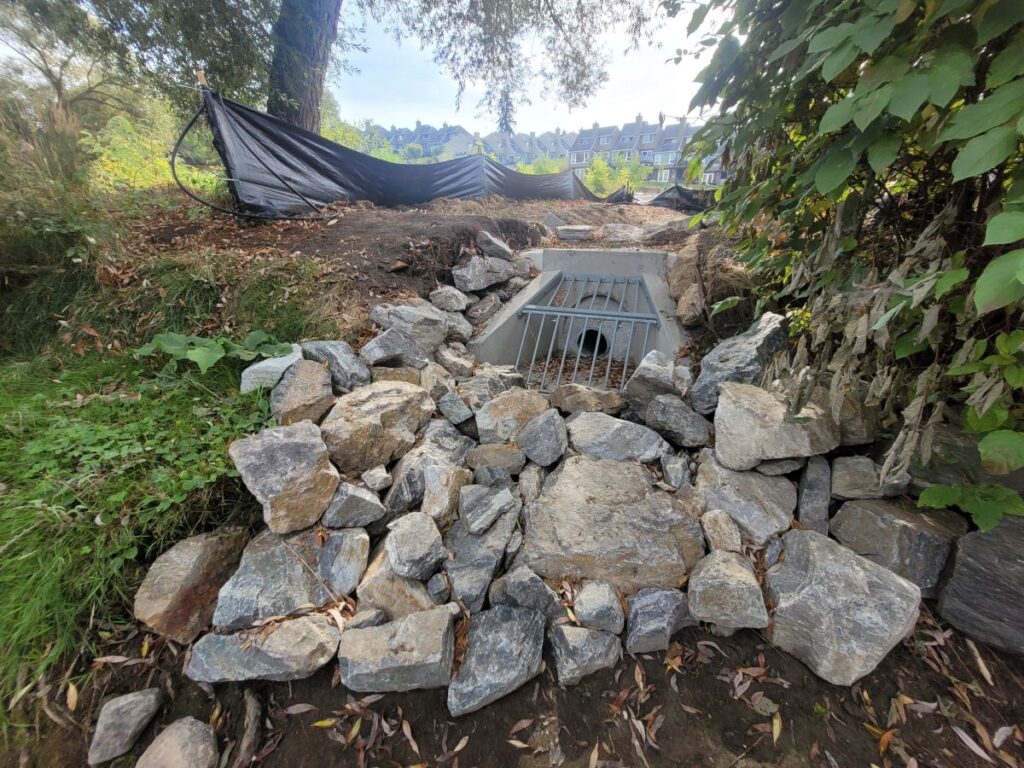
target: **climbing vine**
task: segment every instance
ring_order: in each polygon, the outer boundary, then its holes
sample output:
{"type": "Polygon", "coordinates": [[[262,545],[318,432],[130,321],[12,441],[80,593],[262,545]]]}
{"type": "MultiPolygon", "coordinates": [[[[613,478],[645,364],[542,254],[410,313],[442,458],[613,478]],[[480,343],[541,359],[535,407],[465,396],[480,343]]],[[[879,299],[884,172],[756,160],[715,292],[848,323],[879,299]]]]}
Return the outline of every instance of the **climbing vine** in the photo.
{"type": "MultiPolygon", "coordinates": [[[[844,395],[879,409],[897,435],[884,461],[884,474],[899,472],[918,459],[928,461],[939,425],[952,423],[976,438],[982,464],[988,475],[1003,475],[1024,467],[1024,166],[1020,147],[1024,133],[1024,2],[1008,0],[704,0],[690,16],[689,31],[698,49],[714,49],[691,107],[715,110],[694,140],[694,168],[718,151],[733,175],[721,190],[717,216],[739,239],[744,260],[766,280],[762,301],[809,318],[788,364],[801,386],[797,404],[818,385],[828,385],[835,403],[844,395]]],[[[1006,514],[1024,514],[1022,496],[999,484],[979,482],[931,487],[920,498],[921,505],[961,507],[985,530],[1006,514]]],[[[669,13],[692,11],[692,3],[668,0],[669,13]]]]}

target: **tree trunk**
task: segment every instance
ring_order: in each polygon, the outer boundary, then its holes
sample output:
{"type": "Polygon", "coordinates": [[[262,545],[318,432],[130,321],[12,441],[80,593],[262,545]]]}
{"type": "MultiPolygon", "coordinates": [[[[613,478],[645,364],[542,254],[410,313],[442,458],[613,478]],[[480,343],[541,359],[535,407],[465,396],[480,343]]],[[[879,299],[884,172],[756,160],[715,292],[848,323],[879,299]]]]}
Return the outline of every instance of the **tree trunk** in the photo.
{"type": "Polygon", "coordinates": [[[273,29],[274,48],[269,79],[269,93],[267,111],[272,115],[312,132],[320,132],[320,107],[326,72],[330,62],[331,50],[336,38],[342,0],[282,0],[279,15],[273,29]]]}

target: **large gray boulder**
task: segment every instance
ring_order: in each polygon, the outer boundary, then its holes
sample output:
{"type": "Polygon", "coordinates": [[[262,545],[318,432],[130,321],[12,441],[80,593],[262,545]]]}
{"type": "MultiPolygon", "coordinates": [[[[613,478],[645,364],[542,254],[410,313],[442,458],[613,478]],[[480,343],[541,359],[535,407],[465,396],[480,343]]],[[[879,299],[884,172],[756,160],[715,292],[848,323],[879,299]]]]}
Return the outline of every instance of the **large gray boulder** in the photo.
{"type": "Polygon", "coordinates": [[[1024,556],[1024,518],[1006,515],[990,532],[974,531],[959,539],[952,574],[942,591],[938,605],[939,615],[958,629],[995,647],[1024,655],[1024,556]]]}
{"type": "MultiPolygon", "coordinates": [[[[712,444],[712,425],[709,421],[689,407],[680,397],[672,395],[659,395],[652,400],[647,408],[645,421],[648,426],[658,432],[677,447],[694,448],[712,444]]],[[[717,444],[721,444],[720,439],[717,444]]]]}
{"type": "Polygon", "coordinates": [[[558,596],[539,576],[523,565],[516,565],[505,574],[494,581],[489,591],[489,599],[492,606],[500,604],[531,608],[540,612],[551,622],[566,616],[566,611],[558,596]]]}
{"type": "Polygon", "coordinates": [[[362,692],[387,692],[444,687],[450,680],[454,654],[453,616],[459,609],[453,605],[445,605],[409,615],[401,619],[377,626],[355,629],[346,629],[342,634],[338,650],[339,668],[342,685],[351,690],[362,692]]]}
{"type": "Polygon", "coordinates": [[[720,629],[729,630],[739,628],[762,628],[768,625],[769,619],[760,588],[751,565],[742,555],[724,550],[715,550],[697,563],[692,572],[688,586],[689,612],[695,619],[717,625],[720,629]]]}
{"type": "MultiPolygon", "coordinates": [[[[476,414],[487,403],[502,393],[515,388],[525,388],[525,378],[511,366],[499,366],[485,363],[471,368],[470,372],[465,374],[454,374],[461,379],[456,388],[457,392],[476,414]]],[[[530,418],[544,410],[533,404],[534,412],[530,418]]],[[[516,425],[515,429],[520,428],[526,421],[516,425]]]]}
{"type": "Polygon", "coordinates": [[[330,462],[327,448],[316,425],[307,420],[293,425],[266,429],[254,435],[234,441],[229,447],[229,453],[245,485],[263,506],[264,520],[273,533],[285,533],[307,527],[316,522],[327,508],[340,480],[339,473],[330,462]]]}
{"type": "Polygon", "coordinates": [[[465,316],[466,321],[471,324],[470,327],[472,332],[472,326],[482,324],[491,318],[500,310],[503,305],[501,298],[496,293],[492,293],[477,302],[466,311],[465,316]]]}
{"type": "Polygon", "coordinates": [[[286,355],[264,359],[253,363],[243,370],[241,377],[240,392],[244,394],[261,388],[268,390],[274,387],[289,368],[296,362],[302,358],[302,349],[296,344],[292,344],[292,350],[286,355]]]}
{"type": "Polygon", "coordinates": [[[514,509],[518,513],[522,503],[514,497],[507,486],[487,486],[471,484],[462,487],[459,500],[459,512],[462,521],[471,534],[483,534],[502,515],[514,509]]]}
{"type": "Polygon", "coordinates": [[[464,292],[480,291],[491,286],[504,282],[515,274],[515,268],[508,260],[489,256],[473,256],[467,262],[453,268],[451,274],[456,288],[464,292]]]}
{"type": "Polygon", "coordinates": [[[268,531],[258,534],[244,550],[238,569],[220,590],[213,618],[214,626],[231,629],[247,627],[262,619],[288,615],[306,606],[320,606],[337,601],[354,590],[366,568],[369,549],[369,537],[363,529],[330,530],[323,536],[314,529],[283,537],[268,531]]]}
{"type": "Polygon", "coordinates": [[[827,458],[816,456],[809,459],[800,477],[798,498],[797,515],[798,520],[805,528],[827,535],[829,524],[829,513],[831,498],[831,468],[827,458]]]}
{"type": "Polygon", "coordinates": [[[578,452],[597,458],[622,462],[629,461],[651,463],[675,452],[672,446],[653,430],[642,425],[597,412],[576,413],[566,421],[570,445],[578,452]]]}
{"type": "Polygon", "coordinates": [[[727,513],[719,509],[709,509],[702,516],[700,520],[710,551],[722,550],[731,552],[742,553],[741,533],[737,525],[727,513]]]}
{"type": "Polygon", "coordinates": [[[271,410],[279,424],[286,425],[293,424],[303,420],[318,422],[334,403],[334,399],[330,373],[323,365],[311,360],[303,360],[298,361],[289,368],[272,391],[270,399],[271,410]]]}
{"type": "Polygon", "coordinates": [[[576,685],[585,677],[600,670],[614,667],[621,657],[621,645],[617,636],[607,632],[575,626],[554,624],[548,628],[548,641],[551,648],[559,684],[564,687],[576,685]]]}
{"type": "Polygon", "coordinates": [[[471,303],[470,299],[465,293],[452,286],[442,285],[430,292],[429,297],[430,302],[442,311],[451,312],[463,312],[471,303]]]}
{"type": "Polygon", "coordinates": [[[445,555],[445,551],[440,533],[433,519],[422,512],[412,512],[398,518],[389,525],[390,530],[385,540],[385,547],[393,571],[400,576],[420,580],[426,580],[436,572],[445,555]]]}
{"type": "Polygon", "coordinates": [[[869,456],[842,456],[834,459],[832,463],[831,495],[839,499],[875,499],[900,495],[908,488],[910,478],[907,473],[900,473],[895,476],[882,481],[880,468],[869,456]]]}
{"type": "Polygon", "coordinates": [[[509,441],[534,418],[547,411],[549,407],[545,398],[538,392],[517,387],[498,393],[476,410],[476,421],[481,443],[501,443],[509,441]]]}
{"type": "Polygon", "coordinates": [[[646,653],[666,650],[673,635],[682,628],[697,625],[697,621],[689,613],[687,595],[676,589],[649,588],[641,590],[628,598],[629,612],[627,626],[626,650],[630,653],[646,653]]]}
{"type": "Polygon", "coordinates": [[[476,240],[476,245],[485,256],[511,261],[514,255],[513,251],[505,242],[505,241],[485,230],[481,230],[477,233],[476,240]]]}
{"type": "Polygon", "coordinates": [[[647,353],[628,380],[623,390],[623,396],[635,412],[641,415],[645,414],[651,402],[660,395],[684,396],[688,388],[687,379],[682,370],[677,378],[673,359],[660,350],[652,350],[647,353]]]}
{"type": "Polygon", "coordinates": [[[391,328],[384,331],[368,342],[361,348],[359,354],[362,360],[369,366],[399,366],[419,369],[425,367],[429,361],[428,352],[421,347],[417,341],[405,333],[395,328],[391,328]]]}
{"type": "Polygon", "coordinates": [[[564,421],[556,408],[549,408],[526,424],[515,437],[515,442],[528,459],[541,466],[549,466],[557,462],[565,452],[568,446],[567,430],[564,421]]]}
{"type": "Polygon", "coordinates": [[[706,415],[715,410],[718,402],[719,385],[724,382],[758,383],[772,357],[785,346],[787,337],[784,327],[784,317],[770,312],[765,314],[743,333],[722,342],[709,352],[701,361],[701,371],[691,390],[691,404],[697,412],[706,415]]]}
{"type": "Polygon", "coordinates": [[[387,303],[375,306],[371,312],[371,320],[383,328],[397,330],[414,340],[423,352],[432,353],[445,341],[449,328],[448,318],[445,312],[425,301],[419,300],[414,303],[391,304],[387,303]]]}
{"type": "Polygon", "coordinates": [[[205,683],[238,682],[252,680],[287,681],[307,678],[331,661],[337,650],[340,633],[335,623],[328,617],[316,614],[286,620],[264,628],[258,633],[245,632],[227,635],[207,634],[193,645],[185,673],[192,680],[205,683]]]}
{"type": "Polygon", "coordinates": [[[338,394],[345,393],[370,382],[370,371],[366,365],[346,342],[338,340],[312,341],[303,343],[301,347],[303,354],[307,359],[326,364],[329,370],[333,389],[338,394]]]}
{"type": "Polygon", "coordinates": [[[357,528],[364,527],[381,519],[387,511],[375,491],[342,481],[339,485],[321,521],[324,526],[331,528],[357,528]]]}
{"type": "Polygon", "coordinates": [[[365,573],[357,588],[357,595],[360,609],[378,608],[385,612],[391,619],[400,619],[410,614],[431,609],[435,604],[422,581],[399,576],[393,570],[385,546],[378,544],[371,557],[365,573]]]}
{"type": "Polygon", "coordinates": [[[460,668],[449,686],[447,701],[449,712],[456,717],[476,711],[512,692],[537,675],[541,670],[545,623],[543,615],[531,609],[506,606],[497,606],[489,610],[472,615],[470,619],[467,650],[460,668]]]}
{"type": "Polygon", "coordinates": [[[448,464],[430,464],[422,468],[422,478],[423,490],[420,511],[433,520],[438,529],[447,529],[455,520],[462,488],[473,482],[473,474],[469,469],[448,464]]]}
{"type": "Polygon", "coordinates": [[[958,538],[967,533],[967,524],[963,517],[950,510],[910,509],[903,505],[882,500],[855,500],[845,502],[831,521],[831,533],[838,541],[864,557],[883,566],[916,584],[927,597],[933,595],[953,545],[958,538]]]}
{"type": "Polygon", "coordinates": [[[597,459],[587,456],[571,456],[546,479],[541,495],[525,509],[525,542],[517,559],[543,577],[555,581],[567,576],[606,581],[628,591],[649,586],[674,586],[682,583],[690,568],[704,553],[703,537],[699,524],[673,496],[654,488],[648,472],[640,464],[597,459]]]}
{"type": "Polygon", "coordinates": [[[714,419],[715,431],[715,449],[719,461],[730,469],[739,470],[753,469],[764,460],[811,456],[829,452],[839,445],[840,430],[828,411],[816,404],[810,403],[794,416],[788,414],[787,405],[772,393],[753,385],[724,381],[719,387],[719,399],[714,419]]]}
{"type": "Polygon", "coordinates": [[[210,624],[216,604],[218,592],[234,571],[248,539],[248,533],[242,528],[226,526],[215,531],[190,537],[178,542],[154,561],[135,596],[134,615],[141,622],[156,632],[181,644],[189,644],[210,624]]]}
{"type": "Polygon", "coordinates": [[[105,702],[100,710],[87,758],[89,765],[98,765],[109,761],[130,751],[143,731],[153,718],[164,702],[164,694],[161,688],[150,688],[115,697],[105,702]]]}
{"type": "Polygon", "coordinates": [[[622,410],[624,403],[622,395],[616,390],[607,390],[573,383],[559,385],[551,394],[549,398],[551,405],[568,414],[594,411],[615,414],[622,410]]]}
{"type": "Polygon", "coordinates": [[[321,425],[321,432],[331,456],[341,471],[348,473],[358,473],[381,464],[387,464],[410,449],[414,445],[416,432],[429,420],[435,409],[435,404],[423,388],[403,381],[378,381],[362,387],[340,398],[321,425]]]}
{"type": "Polygon", "coordinates": [[[141,756],[134,768],[217,768],[219,755],[216,738],[213,728],[209,725],[191,717],[184,717],[174,722],[158,735],[141,756]]]}
{"type": "Polygon", "coordinates": [[[756,545],[762,545],[768,538],[789,529],[797,500],[794,485],[787,478],[766,476],[757,472],[738,472],[728,469],[718,462],[714,451],[705,449],[701,454],[701,463],[697,474],[696,491],[706,509],[720,509],[729,514],[739,527],[742,535],[746,540],[756,545]]]}
{"type": "Polygon", "coordinates": [[[508,543],[519,517],[519,510],[517,505],[505,512],[482,534],[472,534],[464,520],[460,519],[455,522],[445,536],[445,543],[450,555],[444,567],[452,587],[452,599],[461,601],[474,613],[482,608],[490,584],[503,560],[508,543]]]}
{"type": "Polygon", "coordinates": [[[445,497],[437,499],[438,507],[443,506],[448,496],[433,483],[460,479],[453,475],[447,476],[430,472],[430,467],[457,468],[461,466],[467,453],[474,444],[473,440],[463,435],[445,419],[431,420],[419,437],[418,444],[404,455],[395,466],[392,474],[395,481],[384,498],[385,507],[393,515],[408,511],[422,502],[426,497],[428,480],[431,484],[431,509],[425,511],[433,517],[440,527],[445,523],[434,515],[438,511],[433,505],[437,495],[445,497]]]}
{"type": "Polygon", "coordinates": [[[483,469],[502,470],[511,475],[519,475],[526,462],[526,456],[519,448],[509,443],[491,443],[477,446],[468,451],[465,457],[466,465],[475,470],[483,469]]]}
{"type": "Polygon", "coordinates": [[[822,535],[808,530],[793,530],[783,537],[785,556],[781,563],[766,573],[767,594],[774,607],[772,641],[774,645],[800,659],[818,676],[835,685],[851,685],[876,667],[890,650],[913,630],[919,613],[920,591],[917,586],[822,535]]]}
{"type": "Polygon", "coordinates": [[[618,636],[623,630],[625,618],[619,596],[613,585],[598,581],[586,581],[580,589],[573,604],[573,612],[580,624],[585,627],[611,633],[618,636]]]}

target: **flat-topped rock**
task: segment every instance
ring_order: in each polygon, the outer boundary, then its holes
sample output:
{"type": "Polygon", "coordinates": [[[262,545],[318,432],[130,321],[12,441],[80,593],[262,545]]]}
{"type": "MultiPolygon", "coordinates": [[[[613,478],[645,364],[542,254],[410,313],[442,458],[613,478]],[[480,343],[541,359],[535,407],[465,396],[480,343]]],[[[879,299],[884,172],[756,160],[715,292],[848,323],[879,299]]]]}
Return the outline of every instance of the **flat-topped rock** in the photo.
{"type": "Polygon", "coordinates": [[[690,614],[698,620],[711,623],[728,630],[745,627],[762,628],[768,625],[769,619],[760,588],[752,567],[742,555],[724,550],[714,550],[696,564],[692,572],[688,586],[688,603],[690,614]]]}
{"type": "Polygon", "coordinates": [[[514,255],[512,250],[505,241],[485,230],[481,230],[477,233],[476,240],[476,244],[482,253],[486,256],[508,260],[512,259],[514,255]]]}
{"type": "Polygon", "coordinates": [[[689,407],[680,397],[673,395],[659,395],[652,400],[647,408],[645,420],[647,426],[655,430],[677,447],[694,448],[712,444],[712,425],[709,421],[689,407]]]}
{"type": "Polygon", "coordinates": [[[515,275],[515,268],[508,260],[491,256],[474,256],[464,263],[452,268],[451,275],[456,288],[464,292],[480,291],[491,286],[504,282],[515,275]]]}
{"type": "Polygon", "coordinates": [[[614,586],[605,582],[595,581],[586,581],[580,589],[573,605],[573,611],[581,626],[618,635],[623,631],[625,618],[619,596],[614,586]]]}
{"type": "Polygon", "coordinates": [[[328,449],[321,437],[320,429],[312,422],[304,421],[293,425],[271,428],[233,442],[229,447],[229,453],[245,485],[263,506],[264,520],[273,533],[285,533],[307,527],[316,522],[327,508],[340,480],[339,473],[329,460],[328,449]]]}
{"type": "Polygon", "coordinates": [[[501,443],[508,442],[535,417],[547,411],[549,407],[545,398],[536,391],[514,387],[496,394],[476,411],[476,420],[481,443],[501,443]]]}
{"type": "Polygon", "coordinates": [[[420,300],[414,303],[404,303],[398,304],[384,303],[376,305],[371,312],[371,320],[386,329],[394,329],[413,339],[424,353],[431,353],[444,342],[449,330],[449,323],[446,314],[441,310],[427,302],[420,300]]]}
{"type": "Polygon", "coordinates": [[[469,298],[465,293],[452,286],[442,285],[430,292],[429,297],[430,302],[443,311],[452,312],[463,312],[471,303],[469,298]]]}
{"type": "Polygon", "coordinates": [[[424,581],[434,574],[445,557],[445,551],[440,533],[433,519],[422,512],[411,512],[398,518],[389,525],[390,530],[385,540],[385,547],[393,571],[400,576],[424,581]]]}
{"type": "Polygon", "coordinates": [[[425,367],[429,360],[428,351],[423,349],[415,339],[396,328],[389,328],[365,344],[359,351],[360,358],[369,366],[404,366],[418,369],[425,367]]]}
{"type": "Polygon", "coordinates": [[[509,475],[519,475],[526,462],[526,456],[521,450],[511,443],[491,443],[477,446],[468,451],[465,457],[466,465],[476,470],[482,468],[505,470],[509,475]]]}
{"type": "Polygon", "coordinates": [[[302,359],[302,350],[300,346],[292,343],[290,352],[286,355],[261,360],[253,363],[244,369],[241,376],[240,392],[244,394],[261,388],[268,390],[274,387],[289,368],[296,362],[302,359]]]}
{"type": "Polygon", "coordinates": [[[302,352],[307,359],[326,364],[330,374],[333,389],[337,393],[345,393],[370,382],[371,376],[367,366],[346,342],[338,340],[304,342],[301,346],[302,352]]]}
{"type": "Polygon", "coordinates": [[[627,591],[647,586],[676,586],[682,583],[689,569],[704,552],[703,537],[699,524],[675,497],[653,487],[650,477],[640,464],[599,459],[586,456],[570,456],[546,479],[540,496],[525,508],[526,530],[524,545],[517,559],[543,577],[554,580],[567,576],[605,581],[627,591]]]}
{"type": "Polygon", "coordinates": [[[881,477],[881,468],[868,456],[841,456],[834,459],[832,463],[831,495],[839,499],[876,499],[900,495],[908,488],[910,477],[904,472],[883,481],[881,477]]]}
{"type": "Polygon", "coordinates": [[[163,704],[165,697],[161,688],[150,688],[115,697],[105,702],[100,710],[87,758],[89,765],[98,765],[114,759],[130,751],[143,731],[163,704]]]}
{"type": "Polygon", "coordinates": [[[650,588],[641,590],[628,598],[629,612],[627,626],[626,650],[631,653],[645,653],[667,650],[672,636],[684,627],[697,625],[697,621],[689,614],[687,595],[675,589],[650,588]]]}
{"type": "Polygon", "coordinates": [[[622,395],[616,390],[606,390],[579,384],[572,383],[559,385],[550,395],[550,405],[568,414],[594,411],[615,414],[622,410],[624,403],[622,395]]]}
{"type": "Polygon", "coordinates": [[[141,756],[134,768],[214,768],[218,765],[219,753],[215,734],[211,726],[191,717],[186,717],[175,721],[158,735],[141,756]]]}
{"type": "Polygon", "coordinates": [[[330,503],[321,520],[322,525],[331,528],[355,528],[364,527],[384,517],[386,511],[375,491],[342,481],[339,485],[330,503]]]}
{"type": "Polygon", "coordinates": [[[270,400],[271,410],[280,425],[293,424],[303,420],[318,422],[334,403],[330,371],[321,364],[311,360],[302,360],[296,362],[285,373],[272,391],[270,400]]]}
{"type": "Polygon", "coordinates": [[[557,594],[539,576],[523,565],[516,565],[505,574],[494,581],[489,591],[489,599],[492,606],[500,604],[531,608],[543,614],[550,622],[566,616],[566,611],[557,594]]]}
{"type": "Polygon", "coordinates": [[[631,461],[650,463],[674,453],[674,449],[659,435],[648,427],[598,412],[576,413],[565,422],[568,432],[569,442],[576,451],[597,458],[622,462],[631,461]]]}
{"type": "Polygon", "coordinates": [[[718,403],[719,385],[724,382],[759,383],[767,365],[778,351],[784,348],[787,339],[783,316],[769,312],[764,314],[745,332],[721,342],[701,360],[701,369],[691,391],[691,405],[697,412],[705,415],[714,411],[718,403]]]}
{"type": "Polygon", "coordinates": [[[400,619],[410,614],[431,609],[435,605],[423,582],[398,575],[392,568],[385,546],[378,545],[372,555],[363,577],[357,588],[357,593],[360,609],[378,608],[385,612],[391,619],[400,619]]]}
{"type": "Polygon", "coordinates": [[[621,657],[621,645],[617,636],[603,631],[568,625],[550,625],[547,634],[555,664],[558,681],[561,686],[572,686],[577,684],[585,677],[599,670],[613,668],[621,657]]]}

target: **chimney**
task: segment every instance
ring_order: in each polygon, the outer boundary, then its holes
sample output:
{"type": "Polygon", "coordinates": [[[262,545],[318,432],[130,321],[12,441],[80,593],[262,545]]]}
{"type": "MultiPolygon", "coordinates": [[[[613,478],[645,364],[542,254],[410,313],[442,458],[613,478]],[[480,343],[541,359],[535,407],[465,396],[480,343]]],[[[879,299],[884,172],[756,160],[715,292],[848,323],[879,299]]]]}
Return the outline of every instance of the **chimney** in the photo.
{"type": "Polygon", "coordinates": [[[531,131],[529,135],[530,135],[531,138],[535,138],[536,134],[535,131],[531,131]]]}
{"type": "Polygon", "coordinates": [[[638,125],[642,124],[643,120],[642,115],[641,113],[638,113],[636,117],[636,121],[637,125],[638,125]]]}
{"type": "Polygon", "coordinates": [[[591,129],[596,130],[600,127],[598,122],[594,122],[591,129]]]}
{"type": "Polygon", "coordinates": [[[418,130],[421,126],[421,121],[417,119],[415,122],[416,127],[418,130]]]}

